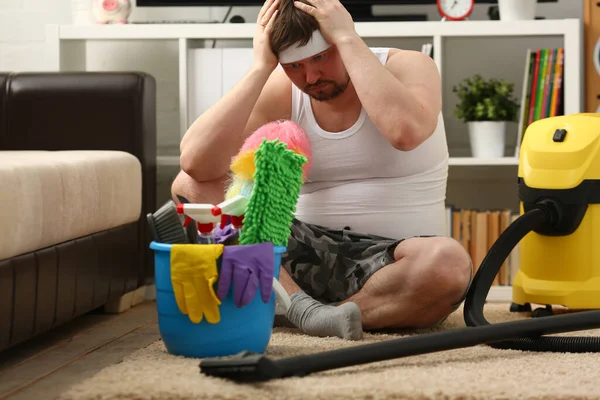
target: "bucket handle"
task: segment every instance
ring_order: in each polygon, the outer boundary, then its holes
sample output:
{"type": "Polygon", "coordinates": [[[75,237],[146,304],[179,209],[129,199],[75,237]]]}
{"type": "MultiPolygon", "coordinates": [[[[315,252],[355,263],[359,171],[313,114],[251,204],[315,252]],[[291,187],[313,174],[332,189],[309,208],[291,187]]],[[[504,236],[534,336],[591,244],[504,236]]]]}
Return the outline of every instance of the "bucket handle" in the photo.
{"type": "Polygon", "coordinates": [[[289,296],[285,289],[283,287],[276,278],[273,278],[273,289],[275,293],[277,299],[281,305],[283,309],[287,312],[291,305],[291,301],[289,296]]]}

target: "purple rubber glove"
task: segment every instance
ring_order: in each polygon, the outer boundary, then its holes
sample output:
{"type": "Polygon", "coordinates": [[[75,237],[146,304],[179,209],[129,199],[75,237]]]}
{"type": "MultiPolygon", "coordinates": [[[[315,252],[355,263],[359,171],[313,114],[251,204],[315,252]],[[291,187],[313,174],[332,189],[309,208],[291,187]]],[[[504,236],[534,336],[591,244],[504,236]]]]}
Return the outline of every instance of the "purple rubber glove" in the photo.
{"type": "Polygon", "coordinates": [[[215,228],[213,232],[215,239],[216,244],[224,244],[229,242],[235,239],[239,236],[239,230],[234,230],[231,224],[227,224],[222,230],[219,223],[215,228]]]}
{"type": "Polygon", "coordinates": [[[270,300],[272,291],[274,272],[274,251],[272,243],[267,242],[263,243],[250,245],[232,245],[224,247],[221,264],[221,270],[219,274],[217,293],[218,298],[222,300],[226,297],[233,280],[234,298],[234,302],[237,307],[243,307],[251,302],[260,286],[261,300],[266,303],[270,300]]]}

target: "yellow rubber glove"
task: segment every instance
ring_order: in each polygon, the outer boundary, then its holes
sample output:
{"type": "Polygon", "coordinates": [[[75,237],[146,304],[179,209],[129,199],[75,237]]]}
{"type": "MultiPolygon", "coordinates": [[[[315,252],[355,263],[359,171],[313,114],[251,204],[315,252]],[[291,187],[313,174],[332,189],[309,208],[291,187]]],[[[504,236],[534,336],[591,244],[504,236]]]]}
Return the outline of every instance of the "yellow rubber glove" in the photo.
{"type": "Polygon", "coordinates": [[[210,244],[206,245],[188,244],[172,244],[170,257],[171,263],[171,279],[176,301],[181,312],[187,315],[193,323],[200,323],[205,315],[208,323],[217,323],[221,320],[218,306],[221,304],[213,288],[218,278],[217,259],[223,254],[224,244],[210,244]]]}

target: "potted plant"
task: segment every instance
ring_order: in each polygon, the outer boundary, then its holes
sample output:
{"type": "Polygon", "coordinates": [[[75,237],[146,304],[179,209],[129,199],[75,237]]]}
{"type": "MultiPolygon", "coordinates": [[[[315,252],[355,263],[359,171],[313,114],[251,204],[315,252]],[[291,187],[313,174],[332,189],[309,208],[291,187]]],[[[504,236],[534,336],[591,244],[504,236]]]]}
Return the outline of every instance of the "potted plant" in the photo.
{"type": "Polygon", "coordinates": [[[480,74],[476,74],[471,77],[465,79],[452,88],[460,99],[454,111],[455,116],[467,123],[468,127],[472,156],[480,158],[496,158],[503,157],[505,149],[507,122],[516,122],[520,105],[513,97],[514,84],[498,78],[484,79],[480,74]]]}

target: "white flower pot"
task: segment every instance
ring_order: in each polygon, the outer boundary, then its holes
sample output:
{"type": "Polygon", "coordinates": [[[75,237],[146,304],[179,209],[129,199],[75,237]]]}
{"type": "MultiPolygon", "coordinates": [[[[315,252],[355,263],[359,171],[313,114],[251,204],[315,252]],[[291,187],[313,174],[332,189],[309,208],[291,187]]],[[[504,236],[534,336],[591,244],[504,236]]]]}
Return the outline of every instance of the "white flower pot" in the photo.
{"type": "Polygon", "coordinates": [[[504,121],[477,121],[475,122],[468,122],[468,127],[471,149],[472,156],[476,158],[499,158],[504,157],[506,132],[507,123],[504,121]]]}
{"type": "Polygon", "coordinates": [[[498,8],[501,21],[530,20],[535,19],[537,4],[537,0],[498,0],[498,8]]]}

